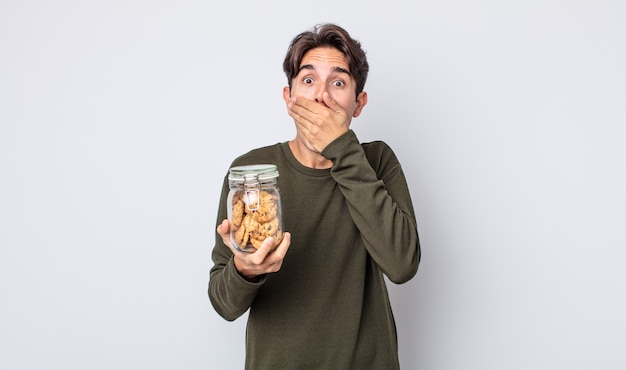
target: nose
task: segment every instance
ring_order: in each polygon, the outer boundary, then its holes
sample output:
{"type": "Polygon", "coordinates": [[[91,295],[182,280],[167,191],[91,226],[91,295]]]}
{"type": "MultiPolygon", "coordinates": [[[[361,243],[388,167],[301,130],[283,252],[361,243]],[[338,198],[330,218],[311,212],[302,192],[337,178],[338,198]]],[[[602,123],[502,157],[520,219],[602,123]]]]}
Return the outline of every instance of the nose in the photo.
{"type": "Polygon", "coordinates": [[[319,103],[322,103],[323,101],[323,93],[328,90],[326,84],[319,84],[317,89],[315,93],[315,101],[319,103]]]}

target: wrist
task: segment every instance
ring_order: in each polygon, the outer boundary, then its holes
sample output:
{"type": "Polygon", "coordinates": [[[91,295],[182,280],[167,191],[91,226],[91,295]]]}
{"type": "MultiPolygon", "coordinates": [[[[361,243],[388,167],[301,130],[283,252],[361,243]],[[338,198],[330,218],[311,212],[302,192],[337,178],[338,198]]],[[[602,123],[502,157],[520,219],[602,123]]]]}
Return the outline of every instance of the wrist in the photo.
{"type": "Polygon", "coordinates": [[[256,283],[260,281],[263,275],[259,275],[247,273],[243,267],[239,266],[237,258],[234,258],[234,266],[237,273],[240,276],[245,280],[252,283],[256,283]]]}

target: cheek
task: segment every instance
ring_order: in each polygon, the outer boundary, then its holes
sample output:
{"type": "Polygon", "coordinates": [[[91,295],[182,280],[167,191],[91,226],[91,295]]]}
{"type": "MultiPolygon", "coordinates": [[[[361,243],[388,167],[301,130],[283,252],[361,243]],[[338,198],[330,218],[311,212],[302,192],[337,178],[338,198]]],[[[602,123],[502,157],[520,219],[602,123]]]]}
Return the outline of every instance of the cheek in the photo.
{"type": "Polygon", "coordinates": [[[300,96],[309,99],[314,99],[314,89],[301,86],[294,86],[292,89],[292,96],[300,96]]]}

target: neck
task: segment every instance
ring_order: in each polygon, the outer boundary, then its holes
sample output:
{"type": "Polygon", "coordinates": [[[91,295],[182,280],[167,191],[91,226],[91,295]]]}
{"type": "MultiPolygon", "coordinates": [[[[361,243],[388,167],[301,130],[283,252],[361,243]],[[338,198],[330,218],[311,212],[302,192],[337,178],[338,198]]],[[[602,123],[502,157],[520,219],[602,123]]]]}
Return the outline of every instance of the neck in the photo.
{"type": "Polygon", "coordinates": [[[296,137],[295,139],[289,142],[289,146],[294,156],[298,162],[307,167],[317,169],[326,169],[332,167],[332,162],[324,157],[318,152],[314,151],[310,149],[296,137]]]}

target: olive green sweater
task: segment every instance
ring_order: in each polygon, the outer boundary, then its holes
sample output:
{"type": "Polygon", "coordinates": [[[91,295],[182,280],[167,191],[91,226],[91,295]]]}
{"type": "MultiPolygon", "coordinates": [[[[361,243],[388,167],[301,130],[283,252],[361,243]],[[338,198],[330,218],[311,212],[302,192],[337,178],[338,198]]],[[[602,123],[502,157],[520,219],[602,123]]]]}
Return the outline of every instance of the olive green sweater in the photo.
{"type": "MultiPolygon", "coordinates": [[[[277,165],[279,173],[278,183],[282,199],[283,229],[292,233],[292,242],[279,272],[266,275],[255,284],[244,279],[235,270],[231,252],[216,233],[216,244],[212,254],[214,265],[210,271],[209,296],[216,311],[227,320],[234,320],[250,309],[246,337],[246,369],[399,369],[396,329],[383,274],[396,283],[404,283],[416,274],[421,254],[414,212],[407,184],[399,162],[390,148],[384,142],[360,143],[353,131],[349,131],[325,147],[322,155],[334,162],[331,169],[314,169],[303,166],[295,159],[287,142],[254,150],[236,159],[232,165],[268,163],[277,165]]],[[[226,200],[229,189],[225,178],[217,220],[217,224],[227,217],[226,200]]]]}

